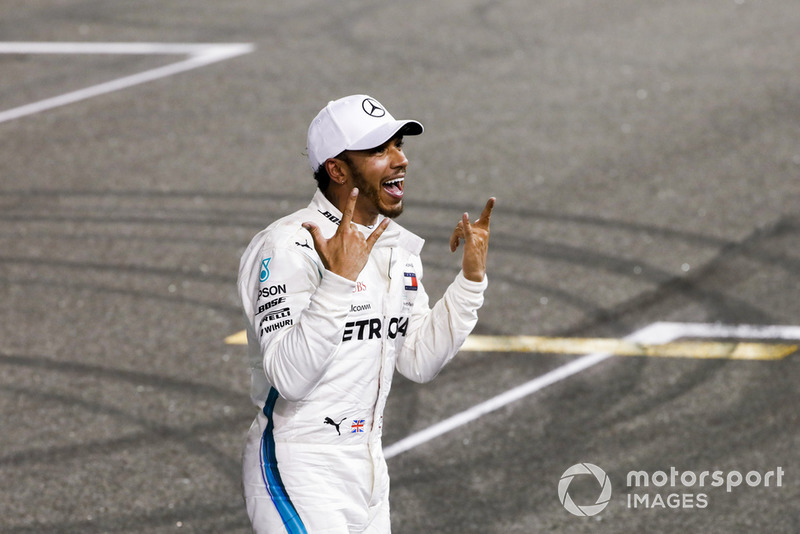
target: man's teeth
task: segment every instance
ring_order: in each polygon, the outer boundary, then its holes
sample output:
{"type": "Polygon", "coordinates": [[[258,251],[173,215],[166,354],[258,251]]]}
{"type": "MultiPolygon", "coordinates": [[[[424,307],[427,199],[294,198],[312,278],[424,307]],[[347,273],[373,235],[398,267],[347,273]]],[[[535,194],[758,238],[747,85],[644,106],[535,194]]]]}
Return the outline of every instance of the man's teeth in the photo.
{"type": "Polygon", "coordinates": [[[403,178],[399,178],[394,180],[388,181],[384,183],[384,186],[391,186],[398,185],[402,184],[404,180],[403,178]]]}

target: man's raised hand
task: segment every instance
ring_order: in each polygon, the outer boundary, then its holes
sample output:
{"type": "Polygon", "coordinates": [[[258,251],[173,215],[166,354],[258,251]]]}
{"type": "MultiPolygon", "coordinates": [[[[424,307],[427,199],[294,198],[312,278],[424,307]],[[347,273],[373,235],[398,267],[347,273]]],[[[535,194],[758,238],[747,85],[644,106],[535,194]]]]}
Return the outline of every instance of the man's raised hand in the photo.
{"type": "Polygon", "coordinates": [[[463,239],[464,247],[462,263],[462,269],[467,279],[478,282],[482,281],[486,273],[486,263],[488,250],[490,219],[496,200],[493,196],[487,202],[478,221],[470,223],[468,214],[464,213],[461,220],[456,227],[450,239],[450,246],[452,253],[456,250],[463,239]]]}
{"type": "Polygon", "coordinates": [[[334,235],[329,239],[324,238],[319,227],[310,222],[305,222],[302,226],[311,233],[314,246],[326,269],[347,279],[355,281],[367,262],[372,249],[374,245],[392,220],[386,217],[371,234],[365,238],[352,221],[359,189],[353,188],[347,200],[342,219],[334,235]]]}

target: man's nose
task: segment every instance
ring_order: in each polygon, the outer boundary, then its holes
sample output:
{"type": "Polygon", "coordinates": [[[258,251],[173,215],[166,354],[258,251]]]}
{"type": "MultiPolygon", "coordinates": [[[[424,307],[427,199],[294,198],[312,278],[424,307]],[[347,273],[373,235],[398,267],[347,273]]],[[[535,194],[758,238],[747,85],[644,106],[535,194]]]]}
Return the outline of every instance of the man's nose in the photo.
{"type": "Polygon", "coordinates": [[[404,167],[408,165],[408,161],[402,149],[398,147],[391,147],[392,163],[392,167],[404,167]]]}

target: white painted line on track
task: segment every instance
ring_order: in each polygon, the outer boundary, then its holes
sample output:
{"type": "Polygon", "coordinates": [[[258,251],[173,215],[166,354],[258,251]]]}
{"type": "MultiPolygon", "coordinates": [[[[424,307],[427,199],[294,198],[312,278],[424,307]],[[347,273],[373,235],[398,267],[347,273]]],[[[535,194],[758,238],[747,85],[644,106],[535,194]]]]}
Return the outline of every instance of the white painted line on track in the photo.
{"type": "MultiPolygon", "coordinates": [[[[609,353],[597,353],[581,357],[512,389],[457,414],[384,448],[384,455],[388,459],[414,448],[496,410],[539,391],[549,386],[598,364],[613,356],[609,353]]],[[[634,342],[665,343],[674,340],[672,329],[664,329],[660,327],[658,322],[635,332],[623,339],[634,342]]]]}
{"type": "MultiPolygon", "coordinates": [[[[401,454],[514,402],[598,364],[614,355],[607,353],[597,353],[581,357],[536,378],[411,435],[385,448],[383,453],[387,459],[401,454]]],[[[771,339],[800,339],[800,327],[788,326],[724,325],[718,324],[656,322],[624,338],[625,341],[638,343],[661,344],[668,343],[681,337],[771,339]]]]}
{"type": "Polygon", "coordinates": [[[659,322],[652,325],[665,332],[669,330],[675,332],[678,337],[706,338],[767,339],[800,340],[800,326],[786,325],[729,325],[717,323],[692,323],[670,322],[659,322]]]}
{"type": "Polygon", "coordinates": [[[96,54],[171,55],[188,55],[186,59],[175,63],[127,76],[0,112],[0,123],[9,121],[130,87],[163,78],[252,52],[255,46],[245,43],[194,44],[178,43],[83,43],[61,42],[0,42],[0,53],[9,54],[96,54]]]}
{"type": "Polygon", "coordinates": [[[414,448],[459,427],[466,425],[482,416],[497,410],[511,403],[521,399],[593,366],[609,358],[612,354],[592,354],[580,358],[555,369],[528,382],[503,393],[405,438],[385,448],[384,455],[388,459],[414,448]]]}

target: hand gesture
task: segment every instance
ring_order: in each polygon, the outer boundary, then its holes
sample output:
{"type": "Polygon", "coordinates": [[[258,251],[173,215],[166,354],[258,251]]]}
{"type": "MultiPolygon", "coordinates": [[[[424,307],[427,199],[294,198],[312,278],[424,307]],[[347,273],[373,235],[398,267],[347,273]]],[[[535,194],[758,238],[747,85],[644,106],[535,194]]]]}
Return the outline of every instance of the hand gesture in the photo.
{"type": "Polygon", "coordinates": [[[450,239],[450,251],[454,253],[463,239],[464,247],[462,263],[462,269],[467,279],[478,282],[482,281],[486,272],[486,263],[489,239],[490,216],[496,200],[493,196],[487,202],[478,220],[474,223],[470,223],[468,214],[464,213],[461,220],[456,227],[450,239]]]}
{"type": "Polygon", "coordinates": [[[366,239],[352,221],[354,211],[358,194],[358,189],[354,187],[347,200],[342,219],[336,232],[329,240],[324,238],[319,227],[312,223],[306,221],[302,226],[311,233],[314,246],[326,269],[347,279],[355,281],[367,262],[373,246],[389,224],[391,220],[387,217],[366,239]]]}

